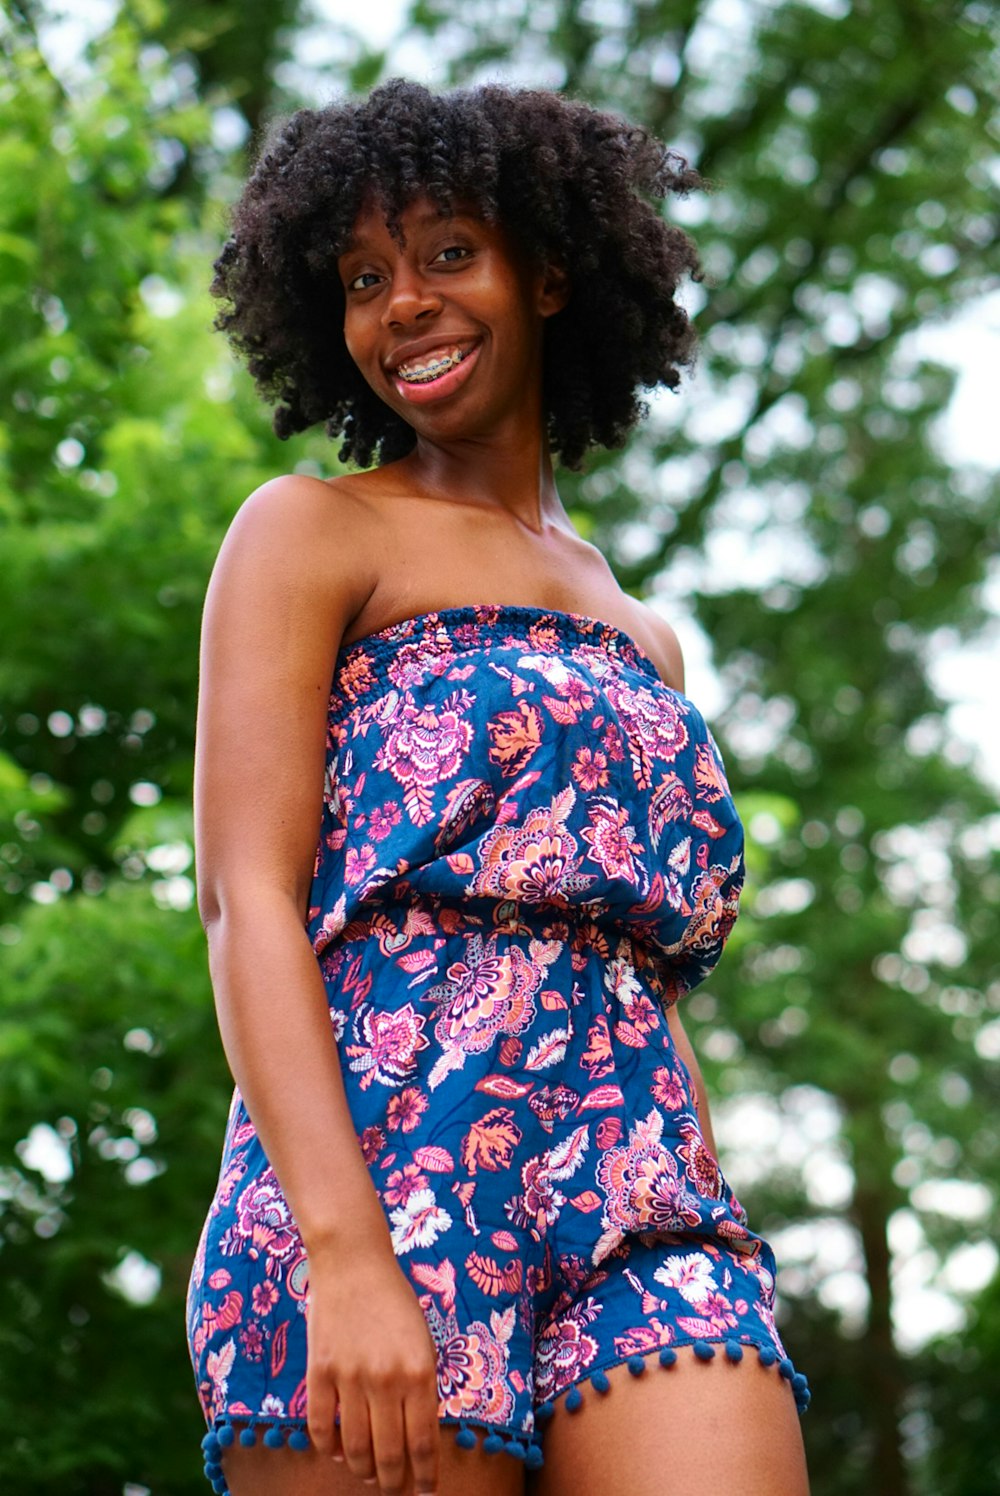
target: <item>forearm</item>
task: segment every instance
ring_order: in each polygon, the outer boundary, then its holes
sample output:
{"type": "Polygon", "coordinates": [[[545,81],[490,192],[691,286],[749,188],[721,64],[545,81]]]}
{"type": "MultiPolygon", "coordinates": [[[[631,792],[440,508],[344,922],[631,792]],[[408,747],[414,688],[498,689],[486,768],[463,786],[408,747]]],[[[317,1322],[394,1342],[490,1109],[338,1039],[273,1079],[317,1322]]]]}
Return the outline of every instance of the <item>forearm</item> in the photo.
{"type": "Polygon", "coordinates": [[[390,1244],[387,1223],[361,1155],[347,1101],[322,978],[300,916],[290,899],[268,896],[232,902],[208,926],[210,966],[224,1050],[248,1112],[289,1204],[310,1255],[357,1245],[359,1239],[390,1244]]]}

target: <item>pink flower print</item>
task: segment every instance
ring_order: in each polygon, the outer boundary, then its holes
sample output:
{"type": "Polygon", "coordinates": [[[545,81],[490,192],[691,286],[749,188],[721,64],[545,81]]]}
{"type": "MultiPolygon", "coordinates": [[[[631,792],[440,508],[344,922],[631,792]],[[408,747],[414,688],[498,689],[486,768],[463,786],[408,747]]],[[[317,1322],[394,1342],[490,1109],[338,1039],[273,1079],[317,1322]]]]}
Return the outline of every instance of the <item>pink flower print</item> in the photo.
{"type": "Polygon", "coordinates": [[[479,845],[480,868],[470,886],[471,893],[535,904],[550,903],[565,906],[572,894],[585,891],[595,880],[580,873],[576,839],[565,824],[576,800],[575,791],[568,787],[553,798],[550,807],[538,807],[529,811],[521,822],[505,820],[485,835],[479,845]]]}
{"type": "Polygon", "coordinates": [[[346,1046],[350,1071],[361,1074],[360,1088],[367,1089],[374,1080],[386,1086],[395,1086],[408,1079],[415,1068],[417,1054],[428,1047],[429,1041],[423,1032],[426,1020],[414,1010],[411,1002],[393,1010],[377,1009],[369,1003],[362,1003],[356,1011],[353,1026],[354,1043],[346,1046]]]}
{"type": "Polygon", "coordinates": [[[660,1066],[653,1071],[653,1083],[650,1089],[655,1100],[670,1112],[680,1110],[690,1105],[691,1101],[678,1070],[660,1066]]]}
{"type": "Polygon", "coordinates": [[[353,885],[361,882],[365,876],[376,864],[376,855],[373,846],[366,842],[358,849],[354,847],[349,847],[346,852],[344,878],[347,883],[353,885]]]}
{"type": "Polygon", "coordinates": [[[390,1205],[406,1205],[412,1195],[420,1190],[426,1190],[430,1182],[416,1163],[409,1163],[401,1170],[396,1170],[389,1175],[383,1193],[386,1203],[390,1205]]]}
{"type": "Polygon", "coordinates": [[[267,1338],[266,1333],[259,1324],[251,1321],[239,1332],[239,1339],[243,1353],[247,1360],[254,1362],[260,1361],[266,1348],[267,1338]]]}
{"type": "Polygon", "coordinates": [[[248,1241],[250,1257],[257,1257],[263,1251],[276,1262],[284,1261],[301,1247],[299,1235],[287,1203],[280,1189],[273,1169],[269,1168],[243,1191],[236,1203],[236,1231],[248,1241]]]}
{"type": "Polygon", "coordinates": [[[369,1167],[374,1164],[385,1145],[385,1135],[381,1127],[372,1125],[364,1129],[359,1139],[359,1143],[364,1161],[369,1167]]]}
{"type": "Polygon", "coordinates": [[[680,708],[675,699],[662,693],[655,693],[644,685],[634,690],[620,678],[607,684],[607,695],[616,711],[626,736],[633,775],[637,788],[644,790],[651,786],[654,761],[672,763],[688,744],[689,737],[680,708]]]}
{"type": "Polygon", "coordinates": [[[602,796],[588,803],[587,810],[591,825],[582,828],[581,835],[590,847],[587,857],[597,863],[608,878],[624,880],[635,887],[640,897],[645,896],[649,886],[648,874],[637,856],[644,850],[629,819],[629,812],[612,798],[602,796]]]}
{"type": "Polygon", "coordinates": [[[582,747],[577,751],[572,768],[572,776],[583,791],[588,792],[607,786],[609,779],[607,755],[600,751],[582,747]]]}
{"type": "Polygon", "coordinates": [[[486,1424],[502,1424],[508,1422],[513,1414],[514,1400],[506,1379],[508,1356],[506,1342],[513,1328],[513,1309],[492,1316],[492,1322],[498,1333],[494,1336],[484,1323],[474,1321],[462,1333],[453,1314],[443,1326],[438,1339],[438,1385],[441,1416],[476,1419],[486,1424]]]}
{"type": "Polygon", "coordinates": [[[485,1367],[477,1336],[457,1333],[438,1349],[438,1386],[441,1415],[457,1418],[465,1416],[483,1387],[485,1379],[485,1367]]]}
{"type": "Polygon", "coordinates": [[[415,1130],[428,1106],[428,1099],[418,1087],[407,1087],[389,1099],[386,1114],[386,1122],[390,1131],[397,1131],[400,1127],[405,1134],[415,1130]]]}
{"type": "Polygon", "coordinates": [[[553,1225],[558,1218],[561,1207],[566,1203],[564,1195],[556,1189],[549,1169],[547,1156],[528,1159],[523,1166],[521,1178],[523,1192],[505,1203],[504,1210],[510,1220],[518,1227],[529,1229],[533,1238],[538,1241],[544,1240],[549,1225],[553,1225]]]}
{"type": "Polygon", "coordinates": [[[606,727],[602,737],[602,743],[605,751],[612,762],[622,762],[625,756],[622,736],[617,726],[613,723],[609,723],[606,727]]]}
{"type": "Polygon", "coordinates": [[[592,1260],[597,1264],[617,1245],[625,1232],[644,1231],[671,1233],[701,1224],[701,1207],[699,1199],[688,1191],[679,1179],[676,1159],[662,1146],[663,1116],[655,1110],[630,1130],[627,1144],[611,1148],[603,1153],[597,1168],[597,1184],[606,1196],[603,1222],[605,1229],[595,1248],[592,1260]]]}
{"type": "Polygon", "coordinates": [[[398,805],[395,801],[390,801],[372,810],[369,819],[369,834],[377,841],[384,840],[401,820],[401,812],[398,805]]]}
{"type": "Polygon", "coordinates": [[[534,995],[543,976],[543,966],[532,961],[520,947],[508,941],[501,950],[495,936],[486,941],[478,933],[467,940],[465,959],[453,962],[446,970],[446,981],[428,990],[425,999],[434,1003],[438,1012],[434,1033],[445,1054],[431,1071],[430,1084],[433,1090],[448,1071],[461,1067],[466,1053],[482,1053],[491,1046],[497,1034],[516,1035],[528,1027],[535,1015],[534,995]]]}
{"type": "Polygon", "coordinates": [[[427,825],[431,818],[434,788],[458,772],[473,740],[474,725],[463,716],[473,704],[475,698],[464,689],[451,694],[439,708],[429,704],[419,708],[408,691],[404,695],[404,702],[388,727],[384,743],[375,756],[375,768],[391,773],[404,789],[404,806],[414,826],[427,825]]]}
{"type": "Polygon", "coordinates": [[[389,677],[400,690],[421,683],[426,675],[442,675],[455,660],[455,653],[445,630],[442,626],[437,633],[426,632],[421,639],[402,645],[388,667],[389,677]]]}
{"type": "Polygon", "coordinates": [[[579,1379],[596,1358],[599,1349],[597,1340],[586,1332],[586,1327],[594,1322],[601,1313],[601,1306],[590,1296],[585,1300],[572,1304],[566,1312],[545,1326],[536,1347],[536,1395],[548,1400],[579,1379]]]}
{"type": "Polygon", "coordinates": [[[253,1312],[262,1317],[266,1316],[278,1302],[280,1295],[277,1287],[270,1279],[266,1279],[262,1282],[255,1284],[252,1291],[252,1302],[253,1312]]]}
{"type": "Polygon", "coordinates": [[[687,1176],[695,1190],[701,1195],[711,1199],[720,1199],[723,1191],[723,1182],[717,1161],[705,1143],[699,1128],[693,1123],[681,1124],[680,1130],[685,1143],[676,1151],[684,1163],[687,1176]]]}

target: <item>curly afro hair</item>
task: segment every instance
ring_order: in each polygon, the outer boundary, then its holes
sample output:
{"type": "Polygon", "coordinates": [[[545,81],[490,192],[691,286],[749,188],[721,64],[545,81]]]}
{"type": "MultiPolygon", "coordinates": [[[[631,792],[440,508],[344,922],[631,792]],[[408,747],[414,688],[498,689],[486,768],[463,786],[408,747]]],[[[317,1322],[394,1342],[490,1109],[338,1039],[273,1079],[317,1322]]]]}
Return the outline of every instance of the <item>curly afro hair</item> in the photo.
{"type": "Polygon", "coordinates": [[[639,392],[661,385],[677,388],[681,367],[692,363],[696,336],[674,292],[685,273],[699,277],[698,253],[683,231],[666,223],[650,200],[703,185],[695,172],[646,132],[614,116],[551,92],[489,85],[439,95],[398,78],[375,89],[367,99],[298,111],[272,133],[232,214],[231,234],[216,263],[212,292],[224,303],[216,322],[246,362],[260,392],[275,405],[274,430],[283,438],[323,421],[330,436],[343,435],[340,457],[363,466],[404,456],[416,442],[413,431],[371,391],[349,356],[343,337],[344,295],[335,267],[362,207],[377,203],[397,237],[401,213],[415,196],[427,195],[445,215],[469,204],[487,221],[500,223],[532,261],[558,263],[569,274],[570,302],[545,328],[543,396],[550,445],[566,466],[577,467],[590,445],[620,446],[644,409],[639,392]]]}

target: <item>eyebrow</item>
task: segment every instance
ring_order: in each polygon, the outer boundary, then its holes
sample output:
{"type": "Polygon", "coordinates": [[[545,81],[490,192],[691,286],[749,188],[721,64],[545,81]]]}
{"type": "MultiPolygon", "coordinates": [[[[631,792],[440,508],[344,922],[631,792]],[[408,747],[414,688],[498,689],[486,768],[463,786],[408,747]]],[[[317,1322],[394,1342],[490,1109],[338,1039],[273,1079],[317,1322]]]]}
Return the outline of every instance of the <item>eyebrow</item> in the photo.
{"type": "MultiPolygon", "coordinates": [[[[480,221],[475,213],[465,212],[443,213],[433,208],[425,208],[416,216],[416,227],[421,228],[438,223],[448,222],[453,223],[480,221]]],[[[341,251],[339,257],[361,250],[366,247],[364,238],[357,238],[352,236],[341,251]]]]}

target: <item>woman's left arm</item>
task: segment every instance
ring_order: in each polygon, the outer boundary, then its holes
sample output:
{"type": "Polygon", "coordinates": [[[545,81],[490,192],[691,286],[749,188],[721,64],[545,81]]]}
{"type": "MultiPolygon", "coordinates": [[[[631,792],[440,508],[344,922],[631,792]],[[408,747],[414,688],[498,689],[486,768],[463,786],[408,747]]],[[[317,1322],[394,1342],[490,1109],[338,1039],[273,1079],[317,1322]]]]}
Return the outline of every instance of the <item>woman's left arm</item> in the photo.
{"type": "Polygon", "coordinates": [[[690,1072],[695,1091],[695,1098],[700,1127],[706,1143],[714,1156],[718,1157],[710,1115],[707,1092],[701,1070],[689,1038],[685,1030],[676,1005],[667,1011],[667,1021],[678,1053],[690,1072]]]}

